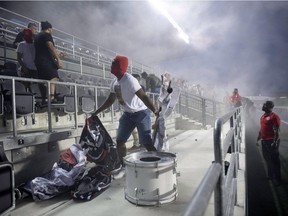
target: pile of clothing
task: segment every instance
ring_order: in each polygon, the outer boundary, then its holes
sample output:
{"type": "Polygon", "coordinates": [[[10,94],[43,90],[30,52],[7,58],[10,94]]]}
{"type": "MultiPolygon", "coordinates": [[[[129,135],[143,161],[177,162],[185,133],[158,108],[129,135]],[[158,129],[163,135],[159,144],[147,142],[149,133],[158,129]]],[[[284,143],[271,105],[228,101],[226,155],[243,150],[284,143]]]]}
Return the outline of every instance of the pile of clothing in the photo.
{"type": "Polygon", "coordinates": [[[74,144],[68,149],[61,153],[59,161],[54,164],[50,172],[41,177],[37,177],[25,184],[23,188],[26,192],[30,193],[35,201],[46,200],[70,190],[73,198],[83,200],[90,200],[100,191],[110,186],[111,182],[111,173],[119,162],[119,158],[117,152],[115,144],[97,116],[92,116],[87,119],[81,135],[79,144],[74,144]],[[86,160],[95,164],[93,167],[88,169],[86,166],[86,160]]]}

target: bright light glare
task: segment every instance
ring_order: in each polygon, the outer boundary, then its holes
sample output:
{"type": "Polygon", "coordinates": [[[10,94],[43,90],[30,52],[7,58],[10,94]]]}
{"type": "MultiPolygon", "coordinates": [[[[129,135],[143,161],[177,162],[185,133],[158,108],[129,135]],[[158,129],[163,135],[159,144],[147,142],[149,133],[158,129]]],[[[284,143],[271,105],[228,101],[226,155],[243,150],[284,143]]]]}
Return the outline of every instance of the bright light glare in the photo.
{"type": "Polygon", "coordinates": [[[162,3],[160,1],[156,0],[148,0],[153,7],[157,9],[160,13],[168,19],[168,20],[178,32],[179,33],[179,37],[184,40],[188,45],[189,43],[189,37],[176,22],[170,15],[163,7],[162,3]]]}

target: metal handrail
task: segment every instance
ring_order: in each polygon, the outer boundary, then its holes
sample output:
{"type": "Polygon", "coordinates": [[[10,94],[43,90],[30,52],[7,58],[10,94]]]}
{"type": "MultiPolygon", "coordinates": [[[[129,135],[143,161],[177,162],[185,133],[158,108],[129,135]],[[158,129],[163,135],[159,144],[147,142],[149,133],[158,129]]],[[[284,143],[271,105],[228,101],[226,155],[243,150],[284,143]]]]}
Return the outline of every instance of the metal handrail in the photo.
{"type": "Polygon", "coordinates": [[[225,105],[223,103],[207,98],[201,97],[201,96],[186,92],[182,91],[178,103],[179,111],[182,115],[192,119],[194,119],[201,123],[203,128],[206,128],[207,125],[211,124],[215,121],[217,117],[221,116],[225,109],[225,105]]]}
{"type": "Polygon", "coordinates": [[[237,202],[237,174],[239,167],[239,152],[241,141],[241,124],[242,106],[229,112],[216,120],[214,130],[214,156],[215,160],[209,168],[193,196],[183,216],[201,216],[205,213],[211,196],[214,190],[214,212],[216,216],[233,215],[234,207],[237,202]],[[223,143],[229,143],[231,146],[231,150],[230,165],[226,175],[225,172],[225,168],[224,159],[227,153],[227,148],[223,148],[223,143]],[[230,128],[228,132],[229,136],[223,136],[222,132],[224,124],[229,123],[230,128]],[[225,137],[222,142],[221,137],[225,137]]]}
{"type": "MultiPolygon", "coordinates": [[[[50,81],[38,79],[31,78],[15,77],[0,75],[0,79],[7,80],[11,80],[12,82],[12,90],[11,94],[12,98],[12,108],[13,106],[12,115],[13,119],[12,123],[13,129],[13,137],[17,137],[17,133],[16,120],[17,116],[16,109],[16,96],[15,81],[19,81],[35,83],[42,83],[46,85],[47,87],[47,92],[50,92],[50,83],[55,83],[53,84],[60,85],[71,86],[74,90],[74,95],[73,93],[75,105],[75,114],[74,112],[75,120],[75,128],[79,127],[78,126],[78,117],[77,112],[78,114],[77,89],[79,87],[83,87],[93,89],[96,93],[100,90],[98,89],[108,90],[109,88],[110,87],[106,87],[81,84],[66,82],[54,81],[50,81]]],[[[53,132],[53,130],[51,118],[51,103],[50,94],[48,94],[48,104],[47,102],[48,108],[48,132],[53,132]]],[[[97,94],[95,97],[96,101],[94,102],[97,109],[96,103],[98,106],[97,101],[97,94]]],[[[111,121],[113,121],[113,116],[111,116],[111,121]]]]}

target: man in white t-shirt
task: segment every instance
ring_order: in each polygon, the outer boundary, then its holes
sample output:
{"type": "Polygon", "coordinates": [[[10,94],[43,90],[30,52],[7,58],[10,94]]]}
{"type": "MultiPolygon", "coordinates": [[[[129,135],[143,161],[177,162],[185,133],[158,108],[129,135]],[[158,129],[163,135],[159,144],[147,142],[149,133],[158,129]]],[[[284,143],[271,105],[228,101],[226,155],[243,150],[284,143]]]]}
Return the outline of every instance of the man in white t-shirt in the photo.
{"type": "Polygon", "coordinates": [[[128,66],[128,58],[124,56],[116,56],[111,66],[111,73],[117,77],[113,80],[110,87],[110,93],[108,97],[102,106],[97,109],[93,115],[96,115],[108,108],[112,105],[118,96],[119,101],[119,95],[121,95],[120,102],[121,109],[124,111],[119,121],[119,126],[116,139],[119,157],[123,167],[123,159],[126,155],[126,142],[130,136],[133,130],[137,127],[139,138],[139,143],[145,146],[148,151],[156,151],[152,141],[151,134],[151,121],[149,108],[155,115],[157,113],[152,101],[151,101],[142,88],[137,79],[130,74],[126,73],[128,66]],[[115,90],[115,85],[117,90],[117,85],[121,86],[120,87],[121,94],[118,94],[115,90]]]}
{"type": "MultiPolygon", "coordinates": [[[[23,37],[24,41],[20,42],[17,48],[17,60],[21,67],[21,77],[32,78],[38,79],[38,74],[37,69],[34,62],[35,58],[35,49],[33,41],[33,35],[32,31],[28,28],[27,28],[23,30],[23,37]]],[[[30,83],[24,82],[25,86],[31,91],[30,87],[30,83]]]]}

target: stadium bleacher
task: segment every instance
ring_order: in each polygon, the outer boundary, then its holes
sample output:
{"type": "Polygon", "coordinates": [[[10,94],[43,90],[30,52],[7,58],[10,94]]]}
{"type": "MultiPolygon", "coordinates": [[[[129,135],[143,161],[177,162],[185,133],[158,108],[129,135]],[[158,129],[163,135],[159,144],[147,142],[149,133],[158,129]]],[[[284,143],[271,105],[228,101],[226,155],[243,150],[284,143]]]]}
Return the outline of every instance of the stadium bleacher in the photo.
{"type": "MultiPolygon", "coordinates": [[[[64,68],[59,70],[59,81],[55,82],[56,88],[56,97],[63,104],[55,105],[47,104],[47,106],[41,106],[42,99],[39,87],[39,83],[49,88],[50,81],[38,80],[18,77],[16,74],[19,69],[15,64],[16,60],[16,51],[13,42],[17,33],[27,26],[28,22],[32,21],[40,25],[38,21],[33,20],[0,7],[0,65],[4,70],[4,64],[8,62],[14,63],[13,71],[15,76],[9,73],[5,75],[0,74],[0,82],[4,84],[7,82],[15,83],[15,87],[11,84],[6,90],[10,91],[10,109],[7,104],[9,100],[6,100],[4,92],[0,91],[0,143],[3,143],[8,158],[12,161],[17,157],[17,163],[14,163],[16,179],[16,185],[21,183],[36,175],[41,175],[52,162],[61,150],[65,149],[73,143],[77,143],[86,119],[89,115],[95,111],[97,107],[101,106],[109,94],[109,86],[114,77],[110,72],[111,63],[113,59],[118,53],[81,39],[57,29],[53,29],[53,37],[55,41],[55,45],[58,50],[64,52],[62,59],[64,68]],[[39,170],[23,174],[19,174],[31,159],[33,154],[33,160],[37,160],[38,157],[49,158],[44,161],[45,165],[39,163],[39,170]],[[20,86],[21,82],[31,82],[31,93],[26,91],[20,86]],[[17,110],[13,110],[13,97],[14,92],[17,110]],[[42,156],[34,155],[36,153],[42,156]]],[[[119,104],[115,103],[113,107],[100,115],[101,119],[104,124],[108,124],[113,138],[116,134],[117,122],[121,112],[119,108],[119,104]]],[[[201,105],[192,107],[183,96],[177,110],[184,112],[186,117],[195,116],[203,117],[199,111],[206,106],[201,105]]],[[[129,64],[128,73],[140,73],[145,72],[153,74],[155,70],[150,66],[144,65],[129,58],[129,64]]],[[[212,107],[206,107],[212,117],[215,117],[212,109],[213,105],[208,105],[212,107]]],[[[206,102],[199,97],[195,97],[198,104],[206,102]]]]}

